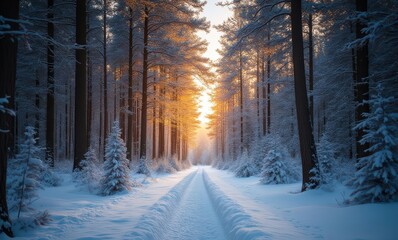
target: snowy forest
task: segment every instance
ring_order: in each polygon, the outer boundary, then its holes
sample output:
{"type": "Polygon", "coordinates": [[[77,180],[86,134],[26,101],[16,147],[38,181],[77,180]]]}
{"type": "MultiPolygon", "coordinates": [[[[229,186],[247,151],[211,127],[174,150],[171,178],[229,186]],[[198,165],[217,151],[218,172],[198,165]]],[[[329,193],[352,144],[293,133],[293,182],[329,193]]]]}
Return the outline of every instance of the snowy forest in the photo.
{"type": "Polygon", "coordinates": [[[333,0],[0,0],[0,238],[43,239],[253,239],[392,239],[397,238],[398,181],[398,1],[333,0]],[[336,232],[332,229],[351,221],[360,225],[336,232]],[[309,212],[318,207],[320,216],[305,218],[302,208],[309,212]],[[332,223],[321,221],[322,214],[330,214],[332,223]],[[213,40],[218,44],[217,50],[209,50],[213,40]],[[212,32],[217,32],[220,37],[209,39],[212,32]],[[357,219],[373,219],[368,223],[357,219]],[[105,230],[109,225],[115,231],[105,230]]]}

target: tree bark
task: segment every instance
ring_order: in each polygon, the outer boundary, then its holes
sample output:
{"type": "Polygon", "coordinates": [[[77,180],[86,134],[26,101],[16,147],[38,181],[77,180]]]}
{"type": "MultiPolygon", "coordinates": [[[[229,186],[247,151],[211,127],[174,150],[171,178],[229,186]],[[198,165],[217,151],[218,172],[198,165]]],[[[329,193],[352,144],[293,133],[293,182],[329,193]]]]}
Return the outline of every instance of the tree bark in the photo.
{"type": "Polygon", "coordinates": [[[314,106],[313,87],[314,83],[313,64],[313,17],[311,13],[309,14],[308,23],[308,28],[309,32],[308,39],[308,51],[309,57],[308,55],[309,62],[308,60],[309,68],[309,86],[310,96],[309,100],[310,106],[310,117],[312,126],[314,126],[314,106]]]}
{"type": "MultiPolygon", "coordinates": [[[[103,3],[103,88],[104,94],[103,98],[104,102],[104,124],[103,129],[104,127],[103,136],[105,140],[108,134],[108,116],[109,118],[108,111],[108,94],[107,89],[108,91],[107,70],[107,0],[104,0],[103,3]]],[[[104,150],[106,144],[104,142],[104,150]]]]}
{"type": "Polygon", "coordinates": [[[267,89],[265,79],[265,55],[263,51],[262,54],[262,59],[261,68],[262,74],[261,72],[262,78],[262,99],[263,105],[262,109],[263,115],[262,123],[263,127],[263,136],[265,136],[267,132],[267,89]]]}
{"type": "Polygon", "coordinates": [[[129,81],[128,90],[128,109],[127,140],[127,145],[128,159],[131,161],[133,157],[132,147],[133,141],[133,128],[135,128],[133,121],[133,116],[135,113],[133,110],[133,56],[133,13],[132,8],[129,8],[129,16],[130,14],[129,23],[129,60],[128,77],[129,81]]]}
{"type": "Polygon", "coordinates": [[[296,108],[298,125],[300,148],[302,163],[302,174],[303,176],[302,191],[307,190],[309,184],[311,183],[312,187],[317,187],[318,183],[312,178],[313,174],[309,171],[316,166],[317,158],[315,145],[310,119],[306,86],[303,43],[302,28],[302,19],[301,0],[291,0],[291,20],[292,38],[293,54],[294,76],[295,90],[296,108]]]}
{"type": "MultiPolygon", "coordinates": [[[[271,101],[270,97],[271,91],[271,82],[270,84],[271,78],[271,56],[270,51],[268,51],[267,60],[267,133],[270,134],[271,120],[271,101]]],[[[271,32],[271,28],[269,26],[267,37],[268,43],[270,47],[270,41],[271,35],[270,30],[271,32]]]]}
{"type": "Polygon", "coordinates": [[[148,20],[149,10],[147,6],[145,6],[144,9],[144,38],[143,61],[143,70],[142,93],[142,97],[141,120],[141,131],[140,138],[141,136],[140,147],[140,159],[145,161],[146,157],[146,151],[147,129],[147,95],[148,61],[148,27],[149,18],[148,20]]]}
{"type": "Polygon", "coordinates": [[[47,43],[47,93],[46,126],[46,160],[52,168],[54,165],[54,114],[55,110],[54,103],[54,44],[51,42],[54,37],[54,25],[53,21],[54,19],[54,15],[53,10],[54,0],[48,0],[47,3],[48,4],[47,9],[47,34],[49,39],[47,43]]]}
{"type": "MultiPolygon", "coordinates": [[[[366,118],[362,115],[365,113],[369,113],[370,109],[369,104],[365,103],[365,101],[369,100],[369,79],[368,81],[369,73],[368,46],[367,41],[364,44],[356,48],[356,71],[357,69],[355,88],[356,86],[356,100],[355,98],[357,104],[355,114],[356,119],[356,123],[360,122],[366,118]]],[[[356,158],[357,160],[366,156],[370,153],[365,152],[370,146],[368,143],[362,144],[359,142],[363,137],[365,133],[365,129],[358,129],[356,132],[356,158]]],[[[357,21],[356,26],[356,38],[359,39],[363,38],[366,35],[361,31],[368,26],[361,21],[357,21]]],[[[356,12],[367,12],[367,0],[356,0],[356,12]]]]}
{"type": "Polygon", "coordinates": [[[86,11],[86,0],[77,0],[76,5],[76,43],[80,48],[76,50],[76,71],[75,102],[75,124],[74,128],[75,132],[74,159],[74,164],[73,169],[80,169],[80,161],[84,159],[84,155],[87,151],[88,147],[87,136],[87,114],[86,97],[87,93],[86,70],[86,11]]]}
{"type": "MultiPolygon", "coordinates": [[[[9,131],[0,131],[0,218],[2,223],[0,226],[0,235],[2,231],[8,236],[13,237],[12,224],[8,212],[6,184],[7,176],[7,171],[8,151],[13,145],[13,137],[15,125],[15,121],[14,117],[4,112],[0,112],[0,129],[9,131]]],[[[9,109],[15,109],[15,94],[16,72],[18,39],[11,35],[5,34],[0,39],[0,98],[8,97],[8,104],[3,105],[9,109]]],[[[19,16],[19,0],[4,0],[0,2],[0,15],[6,18],[18,20],[19,16]]],[[[19,27],[16,23],[6,21],[5,23],[10,25],[10,31],[17,31],[19,27]]]]}
{"type": "Polygon", "coordinates": [[[244,153],[243,152],[243,138],[244,140],[243,133],[243,63],[242,50],[240,50],[239,53],[239,79],[240,89],[240,93],[239,97],[240,97],[239,101],[240,111],[240,154],[244,153]]]}
{"type": "MultiPolygon", "coordinates": [[[[164,87],[160,86],[160,92],[159,111],[159,121],[158,126],[159,130],[158,143],[158,156],[160,159],[164,157],[165,151],[165,127],[164,122],[163,105],[162,101],[164,101],[165,94],[165,90],[164,87]]],[[[162,70],[161,68],[161,72],[162,74],[162,70]]]]}
{"type": "Polygon", "coordinates": [[[260,115],[260,56],[259,49],[257,49],[256,54],[256,101],[257,127],[257,133],[259,137],[261,133],[260,120],[261,122],[260,115]]]}
{"type": "Polygon", "coordinates": [[[156,97],[157,91],[156,84],[156,80],[154,80],[153,92],[154,96],[153,101],[153,105],[152,122],[152,159],[156,159],[156,123],[156,97]]]}

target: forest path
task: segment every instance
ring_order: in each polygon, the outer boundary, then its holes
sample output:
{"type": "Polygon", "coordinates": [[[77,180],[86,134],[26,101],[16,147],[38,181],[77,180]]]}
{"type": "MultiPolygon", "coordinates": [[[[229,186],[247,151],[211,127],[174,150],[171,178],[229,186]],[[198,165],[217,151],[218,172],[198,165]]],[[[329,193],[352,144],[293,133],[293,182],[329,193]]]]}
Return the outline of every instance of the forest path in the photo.
{"type": "Polygon", "coordinates": [[[246,239],[250,240],[259,239],[270,239],[271,235],[263,231],[264,226],[247,213],[244,207],[231,198],[224,193],[225,189],[221,188],[212,181],[213,174],[207,174],[208,167],[193,167],[197,170],[185,177],[147,211],[141,218],[138,223],[131,232],[125,237],[135,239],[157,239],[196,240],[215,239],[219,240],[230,239],[246,239]]]}
{"type": "Polygon", "coordinates": [[[227,239],[220,220],[215,211],[204,182],[203,175],[204,170],[201,167],[197,172],[180,201],[181,201],[169,223],[163,239],[172,239],[176,240],[189,239],[203,240],[210,239],[216,239],[220,240],[227,239]]]}

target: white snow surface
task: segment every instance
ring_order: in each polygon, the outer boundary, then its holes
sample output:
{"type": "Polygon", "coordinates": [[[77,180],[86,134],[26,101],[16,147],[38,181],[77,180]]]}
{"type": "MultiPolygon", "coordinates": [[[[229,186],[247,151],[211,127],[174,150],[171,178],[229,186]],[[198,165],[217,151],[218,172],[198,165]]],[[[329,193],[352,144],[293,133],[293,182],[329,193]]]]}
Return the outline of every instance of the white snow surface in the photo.
{"type": "MultiPolygon", "coordinates": [[[[143,175],[130,177],[143,182],[143,186],[135,188],[129,192],[106,197],[94,195],[75,187],[70,174],[62,174],[64,180],[62,186],[47,188],[39,191],[40,198],[33,204],[36,209],[49,211],[53,220],[49,225],[23,231],[16,230],[17,239],[156,239],[172,240],[187,239],[191,240],[208,239],[333,239],[398,239],[398,203],[376,204],[367,204],[352,206],[344,206],[340,204],[351,191],[343,186],[336,186],[334,193],[321,190],[316,190],[300,193],[300,183],[277,185],[261,185],[259,177],[237,178],[230,172],[199,166],[173,174],[165,174],[143,180],[143,175]]],[[[0,239],[9,239],[2,234],[0,239]]]]}

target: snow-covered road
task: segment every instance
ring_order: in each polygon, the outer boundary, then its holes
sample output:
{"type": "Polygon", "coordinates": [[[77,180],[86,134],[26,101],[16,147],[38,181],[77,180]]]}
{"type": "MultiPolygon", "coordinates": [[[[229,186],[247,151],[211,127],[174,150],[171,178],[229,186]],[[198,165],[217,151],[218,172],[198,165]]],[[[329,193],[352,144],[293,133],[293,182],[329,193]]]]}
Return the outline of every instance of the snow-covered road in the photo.
{"type": "MultiPolygon", "coordinates": [[[[63,186],[43,189],[40,193],[40,199],[34,204],[36,209],[49,211],[53,220],[49,225],[26,231],[17,231],[17,239],[105,239],[180,240],[185,239],[194,240],[209,239],[213,240],[234,239],[244,240],[267,239],[397,239],[398,231],[395,225],[397,218],[394,212],[398,211],[398,204],[377,204],[348,207],[340,207],[336,201],[336,193],[310,191],[306,193],[296,194],[300,187],[300,183],[279,186],[275,185],[260,185],[258,177],[244,178],[237,178],[231,173],[208,167],[194,167],[174,174],[165,174],[146,180],[144,185],[135,189],[128,193],[105,197],[94,195],[76,188],[70,175],[65,175],[63,186]]],[[[4,235],[0,235],[0,239],[7,239],[4,235]]]]}
{"type": "Polygon", "coordinates": [[[167,230],[163,238],[165,240],[172,239],[176,240],[193,239],[201,240],[216,239],[221,240],[226,239],[221,222],[214,209],[204,183],[203,176],[203,169],[199,169],[192,180],[192,181],[181,198],[181,202],[175,211],[167,226],[167,230]]]}

